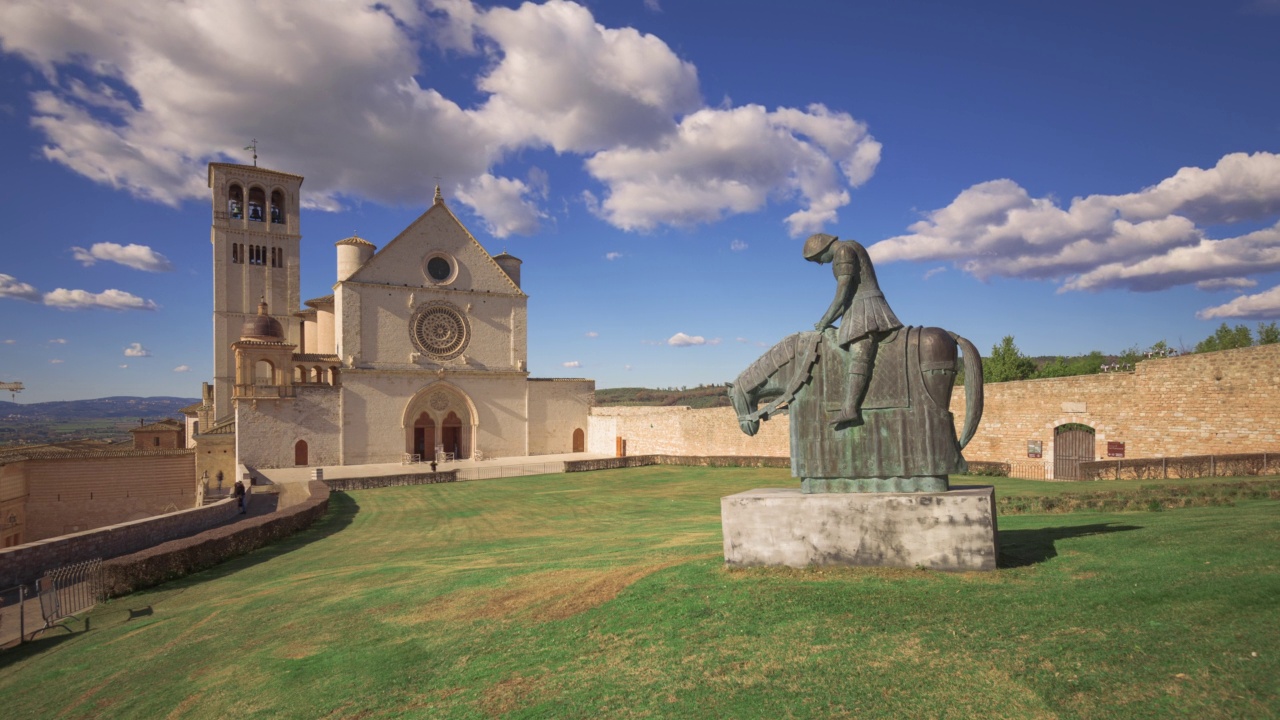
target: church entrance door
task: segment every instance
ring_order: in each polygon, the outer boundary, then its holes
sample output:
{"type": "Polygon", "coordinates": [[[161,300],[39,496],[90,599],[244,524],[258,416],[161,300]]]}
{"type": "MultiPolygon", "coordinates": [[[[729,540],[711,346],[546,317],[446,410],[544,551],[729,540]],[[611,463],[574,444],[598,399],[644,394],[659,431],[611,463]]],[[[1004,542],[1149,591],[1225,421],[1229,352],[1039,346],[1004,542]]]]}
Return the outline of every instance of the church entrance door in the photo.
{"type": "Polygon", "coordinates": [[[585,435],[582,429],[579,428],[574,430],[572,438],[572,452],[577,453],[585,452],[585,435]]]}
{"type": "Polygon", "coordinates": [[[467,445],[464,441],[461,419],[451,410],[442,423],[441,432],[441,443],[446,453],[454,453],[455,459],[462,459],[469,456],[467,445]]]}
{"type": "Polygon", "coordinates": [[[435,422],[428,413],[422,412],[414,423],[413,454],[418,455],[420,459],[434,458],[435,432],[435,422]]]}

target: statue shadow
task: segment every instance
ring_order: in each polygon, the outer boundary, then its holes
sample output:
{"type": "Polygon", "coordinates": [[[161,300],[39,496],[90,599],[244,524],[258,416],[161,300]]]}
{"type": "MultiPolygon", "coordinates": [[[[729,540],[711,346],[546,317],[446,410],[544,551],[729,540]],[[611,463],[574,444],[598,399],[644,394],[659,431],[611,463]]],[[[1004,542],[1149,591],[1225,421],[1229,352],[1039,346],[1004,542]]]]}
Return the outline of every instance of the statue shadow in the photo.
{"type": "Polygon", "coordinates": [[[1014,568],[1028,566],[1044,562],[1057,556],[1055,544],[1058,540],[1142,529],[1142,526],[1114,523],[1097,523],[1093,524],[1031,529],[1007,530],[999,530],[999,554],[997,562],[998,568],[1014,568]]]}

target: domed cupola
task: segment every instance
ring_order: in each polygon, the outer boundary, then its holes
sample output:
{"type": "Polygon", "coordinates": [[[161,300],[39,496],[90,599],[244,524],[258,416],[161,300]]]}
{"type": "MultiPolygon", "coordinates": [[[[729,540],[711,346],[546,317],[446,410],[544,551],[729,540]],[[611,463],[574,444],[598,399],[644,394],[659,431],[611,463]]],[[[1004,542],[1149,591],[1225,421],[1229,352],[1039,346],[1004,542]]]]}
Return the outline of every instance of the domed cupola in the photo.
{"type": "Polygon", "coordinates": [[[273,342],[282,342],[284,338],[284,332],[280,322],[268,314],[268,306],[264,297],[260,302],[258,308],[258,314],[244,323],[241,332],[241,340],[273,342]]]}

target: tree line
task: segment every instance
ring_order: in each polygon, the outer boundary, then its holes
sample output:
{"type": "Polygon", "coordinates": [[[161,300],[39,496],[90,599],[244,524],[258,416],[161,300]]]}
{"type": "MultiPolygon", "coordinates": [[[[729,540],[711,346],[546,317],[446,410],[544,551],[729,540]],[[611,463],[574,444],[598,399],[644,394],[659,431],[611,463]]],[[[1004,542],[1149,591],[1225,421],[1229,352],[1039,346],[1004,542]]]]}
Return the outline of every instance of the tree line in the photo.
{"type": "Polygon", "coordinates": [[[1065,357],[1059,356],[1040,362],[1023,354],[1016,345],[1012,335],[1006,336],[992,347],[991,353],[983,359],[983,378],[986,383],[1081,375],[1120,370],[1132,370],[1138,362],[1155,357],[1167,357],[1194,352],[1199,353],[1280,343],[1280,329],[1276,322],[1258,323],[1256,334],[1243,324],[1230,327],[1224,322],[1213,334],[1196,344],[1194,349],[1173,349],[1163,339],[1144,351],[1136,345],[1115,356],[1107,356],[1097,350],[1082,356],[1065,357]]]}

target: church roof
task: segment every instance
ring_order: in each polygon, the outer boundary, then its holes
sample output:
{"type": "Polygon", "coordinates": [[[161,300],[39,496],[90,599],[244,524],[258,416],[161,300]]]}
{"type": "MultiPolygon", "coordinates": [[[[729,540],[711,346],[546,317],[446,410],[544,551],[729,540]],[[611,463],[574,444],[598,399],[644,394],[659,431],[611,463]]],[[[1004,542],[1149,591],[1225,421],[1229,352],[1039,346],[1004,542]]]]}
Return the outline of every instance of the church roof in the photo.
{"type": "Polygon", "coordinates": [[[242,327],[240,336],[241,340],[249,340],[277,342],[284,340],[284,331],[279,321],[269,315],[267,303],[263,300],[259,303],[257,315],[245,321],[242,327]]]}
{"type": "Polygon", "coordinates": [[[372,247],[376,247],[374,244],[366,240],[355,235],[346,238],[335,243],[336,246],[341,245],[360,245],[372,247]]]}
{"type": "Polygon", "coordinates": [[[234,418],[230,418],[214,425],[208,429],[200,433],[200,435],[227,434],[235,434],[236,426],[234,418]]]}
{"type": "Polygon", "coordinates": [[[182,423],[171,419],[164,419],[159,421],[130,429],[130,433],[145,432],[168,431],[181,431],[184,427],[182,423]]]}
{"type": "Polygon", "coordinates": [[[304,305],[313,308],[318,308],[321,306],[331,306],[334,304],[335,296],[331,294],[325,296],[304,301],[304,305]]]}
{"type": "Polygon", "coordinates": [[[208,168],[208,180],[210,187],[212,187],[214,167],[218,167],[231,168],[243,171],[256,172],[295,178],[302,182],[304,176],[269,169],[255,165],[248,165],[233,163],[209,163],[208,168]]]}
{"type": "Polygon", "coordinates": [[[198,413],[203,410],[207,409],[211,406],[198,402],[180,409],[179,412],[185,415],[193,415],[198,413]]]}

